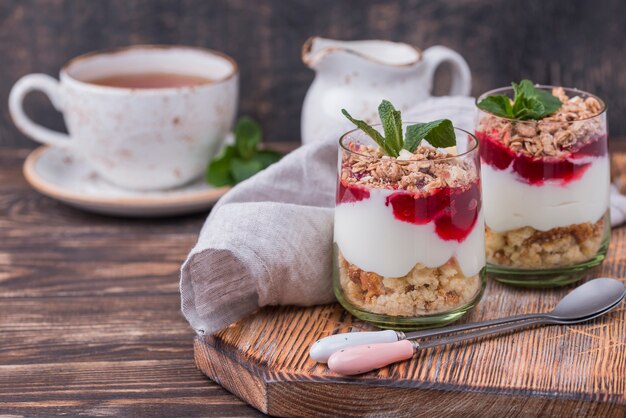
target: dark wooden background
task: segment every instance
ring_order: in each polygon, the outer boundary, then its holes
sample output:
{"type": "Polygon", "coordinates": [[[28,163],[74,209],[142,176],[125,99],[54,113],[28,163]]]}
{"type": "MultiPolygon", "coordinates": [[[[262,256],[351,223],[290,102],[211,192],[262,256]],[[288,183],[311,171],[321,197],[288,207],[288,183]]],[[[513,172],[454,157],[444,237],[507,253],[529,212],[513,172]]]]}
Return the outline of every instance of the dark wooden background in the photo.
{"type": "MultiPolygon", "coordinates": [[[[299,141],[299,120],[302,101],[314,74],[300,62],[300,46],[311,34],[340,39],[380,38],[407,42],[423,48],[437,44],[447,45],[466,56],[474,76],[473,94],[526,77],[538,82],[574,86],[597,93],[608,102],[612,136],[626,136],[626,103],[622,98],[626,93],[626,41],[626,2],[618,0],[550,0],[528,1],[494,0],[457,0],[453,1],[415,0],[364,1],[338,0],[121,0],[97,1],[64,0],[0,0],[0,146],[35,146],[19,135],[10,120],[6,104],[10,87],[20,76],[34,71],[56,75],[61,65],[70,57],[96,49],[139,43],[160,43],[198,45],[221,50],[233,56],[241,65],[241,113],[258,117],[271,141],[299,141]]],[[[28,110],[37,120],[57,129],[63,129],[62,119],[41,96],[28,99],[28,110]]],[[[438,91],[445,91],[446,72],[444,68],[437,86],[438,91]]]]}

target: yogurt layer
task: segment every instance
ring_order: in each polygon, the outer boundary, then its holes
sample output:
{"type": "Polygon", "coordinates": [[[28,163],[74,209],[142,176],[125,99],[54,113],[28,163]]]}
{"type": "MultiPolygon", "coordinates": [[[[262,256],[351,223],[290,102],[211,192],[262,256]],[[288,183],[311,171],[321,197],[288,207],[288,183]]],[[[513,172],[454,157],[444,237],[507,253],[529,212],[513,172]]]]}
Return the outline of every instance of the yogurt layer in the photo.
{"type": "Polygon", "coordinates": [[[384,277],[402,277],[408,274],[417,263],[433,268],[439,267],[455,257],[464,275],[469,277],[478,274],[485,264],[485,248],[482,210],[478,213],[478,217],[471,231],[463,241],[444,240],[436,233],[434,222],[418,225],[401,221],[395,218],[391,207],[386,204],[388,197],[397,191],[373,188],[369,190],[369,197],[362,200],[338,204],[335,210],[334,240],[347,261],[365,271],[373,272],[384,277]]]}
{"type": "Polygon", "coordinates": [[[534,185],[521,181],[511,169],[499,170],[488,164],[482,164],[483,200],[486,223],[489,228],[497,232],[502,232],[528,226],[541,231],[546,231],[553,228],[585,223],[595,223],[606,213],[609,203],[609,188],[605,186],[610,182],[609,161],[607,156],[590,159],[590,164],[580,178],[564,183],[558,180],[545,181],[542,185],[534,185]]]}

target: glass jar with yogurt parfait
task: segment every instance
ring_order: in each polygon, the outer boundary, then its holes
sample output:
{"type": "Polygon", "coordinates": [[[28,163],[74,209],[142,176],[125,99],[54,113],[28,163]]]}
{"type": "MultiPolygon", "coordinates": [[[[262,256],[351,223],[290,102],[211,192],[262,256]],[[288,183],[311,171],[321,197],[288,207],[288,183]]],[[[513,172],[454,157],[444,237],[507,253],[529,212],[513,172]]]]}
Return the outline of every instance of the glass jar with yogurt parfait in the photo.
{"type": "Polygon", "coordinates": [[[485,287],[485,250],[478,141],[471,133],[455,128],[456,148],[437,149],[423,142],[412,153],[403,148],[397,157],[384,156],[380,147],[360,130],[349,131],[340,139],[334,233],[335,264],[334,273],[334,292],[342,306],[354,315],[379,327],[403,330],[444,325],[461,317],[479,301],[485,287]]]}
{"type": "Polygon", "coordinates": [[[481,109],[481,101],[492,96],[507,96],[511,105],[515,95],[514,88],[503,88],[487,92],[477,99],[478,111],[475,131],[480,143],[488,271],[495,280],[515,285],[534,287],[548,287],[565,285],[579,280],[584,277],[588,269],[600,265],[607,251],[610,235],[609,208],[610,178],[607,142],[606,105],[598,97],[580,90],[550,86],[535,86],[535,89],[549,93],[561,102],[558,110],[542,118],[522,120],[503,116],[481,109]]]}

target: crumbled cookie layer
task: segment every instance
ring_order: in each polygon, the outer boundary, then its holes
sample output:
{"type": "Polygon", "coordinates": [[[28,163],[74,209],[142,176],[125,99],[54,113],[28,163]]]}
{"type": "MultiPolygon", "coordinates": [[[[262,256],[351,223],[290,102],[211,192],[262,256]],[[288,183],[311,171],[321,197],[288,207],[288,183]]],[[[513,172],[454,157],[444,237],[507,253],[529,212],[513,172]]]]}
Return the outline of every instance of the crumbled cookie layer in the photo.
{"type": "Polygon", "coordinates": [[[409,317],[433,314],[449,311],[468,303],[474,298],[481,287],[481,280],[479,275],[465,277],[454,259],[437,268],[428,268],[418,263],[407,275],[399,278],[386,278],[375,273],[363,271],[346,260],[343,256],[339,253],[339,277],[344,296],[348,302],[368,312],[396,316],[405,316],[409,317]]]}
{"type": "Polygon", "coordinates": [[[595,223],[587,223],[555,228],[545,231],[540,231],[530,227],[526,227],[504,232],[495,232],[486,227],[486,247],[487,261],[492,264],[497,265],[525,269],[544,269],[571,266],[588,260],[596,256],[602,244],[605,233],[605,216],[595,223]]]}
{"type": "Polygon", "coordinates": [[[534,157],[563,157],[568,155],[587,144],[598,139],[606,133],[604,118],[595,118],[603,109],[602,105],[595,97],[588,97],[584,99],[580,96],[568,97],[562,88],[554,88],[551,93],[560,99],[563,104],[559,110],[553,114],[538,121],[533,120],[525,121],[515,121],[488,114],[482,116],[476,130],[480,132],[485,132],[492,138],[499,141],[515,152],[534,157]]]}
{"type": "Polygon", "coordinates": [[[444,153],[428,146],[419,146],[414,154],[404,149],[396,159],[382,154],[379,147],[350,142],[348,146],[351,152],[343,152],[342,160],[341,179],[345,184],[358,184],[371,187],[400,190],[406,190],[410,192],[424,192],[443,187],[457,187],[467,185],[475,181],[478,173],[473,160],[469,158],[447,158],[455,155],[444,153]]]}

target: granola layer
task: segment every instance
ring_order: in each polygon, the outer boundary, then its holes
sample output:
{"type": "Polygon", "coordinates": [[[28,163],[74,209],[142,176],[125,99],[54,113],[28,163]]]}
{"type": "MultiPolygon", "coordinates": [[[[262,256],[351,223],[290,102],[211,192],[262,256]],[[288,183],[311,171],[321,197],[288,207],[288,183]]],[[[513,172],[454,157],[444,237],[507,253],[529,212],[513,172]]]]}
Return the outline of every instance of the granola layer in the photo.
{"type": "Polygon", "coordinates": [[[455,153],[445,153],[428,146],[420,146],[412,153],[404,149],[396,159],[382,154],[378,146],[364,145],[352,142],[348,144],[351,153],[344,153],[342,157],[341,181],[348,185],[360,185],[385,189],[404,190],[411,193],[420,192],[426,193],[434,189],[445,187],[460,187],[475,182],[479,172],[471,159],[451,158],[455,153]]]}
{"type": "Polygon", "coordinates": [[[525,121],[515,121],[488,114],[482,115],[476,131],[489,134],[490,138],[498,141],[517,154],[537,158],[548,157],[557,158],[564,158],[602,137],[607,131],[601,118],[595,118],[603,109],[602,104],[594,97],[583,98],[580,96],[568,97],[563,88],[554,88],[551,93],[562,101],[562,107],[553,114],[538,121],[533,120],[525,121]]]}
{"type": "Polygon", "coordinates": [[[544,269],[571,266],[588,260],[596,256],[603,242],[605,234],[606,215],[595,223],[586,223],[554,228],[547,231],[540,231],[530,227],[524,227],[504,232],[496,232],[486,227],[486,241],[487,261],[492,264],[523,269],[544,269]]]}
{"type": "Polygon", "coordinates": [[[429,268],[419,263],[405,276],[396,278],[387,278],[371,272],[367,272],[350,263],[339,252],[339,279],[344,296],[348,302],[369,312],[394,316],[405,316],[409,317],[432,314],[449,311],[466,304],[473,300],[481,287],[481,279],[479,274],[468,277],[464,276],[456,261],[452,258],[445,264],[437,268],[429,268]]]}

